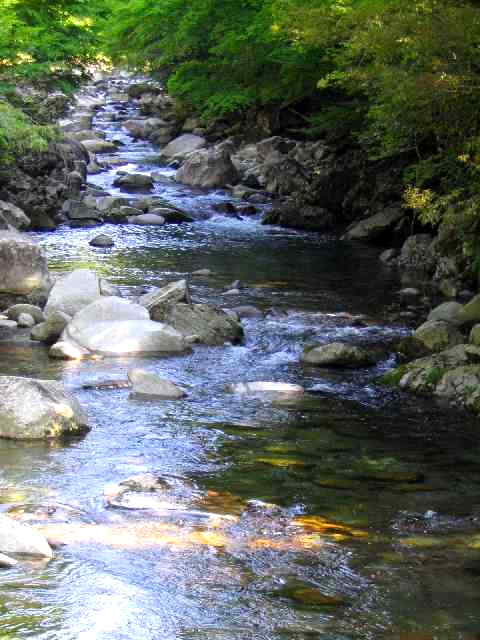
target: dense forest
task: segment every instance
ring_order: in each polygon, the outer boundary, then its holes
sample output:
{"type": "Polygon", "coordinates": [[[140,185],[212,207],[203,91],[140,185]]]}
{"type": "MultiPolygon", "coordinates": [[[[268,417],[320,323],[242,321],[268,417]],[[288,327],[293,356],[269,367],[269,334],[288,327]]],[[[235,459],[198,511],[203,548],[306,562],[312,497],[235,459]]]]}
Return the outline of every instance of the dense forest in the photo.
{"type": "Polygon", "coordinates": [[[361,147],[371,158],[409,157],[404,174],[404,202],[425,224],[436,225],[443,220],[459,231],[466,253],[475,254],[480,217],[477,204],[480,114],[478,109],[480,25],[480,10],[474,1],[428,0],[133,0],[2,0],[0,31],[0,88],[5,99],[0,104],[0,152],[5,159],[30,146],[41,148],[54,133],[17,90],[22,83],[56,85],[65,92],[73,89],[97,62],[109,62],[161,75],[184,114],[196,113],[206,121],[222,118],[240,120],[253,111],[266,110],[287,127],[290,136],[339,140],[361,147]]]}

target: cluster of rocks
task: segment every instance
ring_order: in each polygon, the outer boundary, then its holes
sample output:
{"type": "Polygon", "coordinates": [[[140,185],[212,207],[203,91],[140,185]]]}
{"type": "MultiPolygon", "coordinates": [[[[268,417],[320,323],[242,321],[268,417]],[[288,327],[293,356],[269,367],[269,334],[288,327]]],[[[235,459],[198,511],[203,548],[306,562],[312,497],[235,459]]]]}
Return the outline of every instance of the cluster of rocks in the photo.
{"type": "Polygon", "coordinates": [[[445,302],[432,310],[423,324],[416,329],[412,336],[401,341],[397,348],[398,356],[405,362],[384,376],[384,382],[413,392],[431,394],[447,400],[451,404],[465,407],[480,414],[480,295],[476,295],[464,305],[454,301],[445,302]]]}

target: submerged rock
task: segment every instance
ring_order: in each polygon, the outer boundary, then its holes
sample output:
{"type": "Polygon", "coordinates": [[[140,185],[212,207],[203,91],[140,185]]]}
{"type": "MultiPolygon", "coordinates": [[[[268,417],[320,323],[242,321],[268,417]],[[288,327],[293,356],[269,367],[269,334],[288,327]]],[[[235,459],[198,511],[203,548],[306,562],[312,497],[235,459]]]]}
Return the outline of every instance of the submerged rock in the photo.
{"type": "Polygon", "coordinates": [[[295,395],[304,393],[304,389],[302,386],[295,384],[281,382],[265,381],[257,381],[255,382],[240,383],[229,385],[229,390],[237,394],[277,393],[288,394],[293,394],[295,395]]]}
{"type": "Polygon", "coordinates": [[[131,224],[142,225],[146,225],[163,226],[165,223],[165,218],[159,215],[151,213],[142,214],[128,217],[128,222],[131,224]]]}
{"type": "Polygon", "coordinates": [[[131,173],[131,174],[122,175],[118,177],[114,180],[114,186],[116,186],[125,189],[134,190],[138,189],[143,190],[149,190],[153,188],[153,180],[150,175],[140,174],[131,173]]]}
{"type": "Polygon", "coordinates": [[[153,373],[140,369],[133,369],[128,372],[128,379],[132,386],[132,391],[137,394],[144,395],[153,396],[165,399],[178,399],[186,396],[186,392],[170,381],[160,377],[153,373]]]}
{"type": "Polygon", "coordinates": [[[363,348],[343,343],[336,342],[330,344],[308,347],[306,347],[301,357],[302,362],[319,366],[354,367],[361,367],[374,365],[376,361],[375,357],[369,352],[363,348]]]}
{"type": "Polygon", "coordinates": [[[7,554],[17,554],[49,558],[53,558],[53,552],[45,537],[33,528],[25,524],[17,522],[10,517],[0,514],[0,552],[7,554]]]}
{"type": "Polygon", "coordinates": [[[99,234],[89,241],[89,245],[94,247],[105,248],[110,248],[114,246],[114,240],[109,236],[105,234],[99,234]]]}
{"type": "Polygon", "coordinates": [[[65,435],[78,435],[88,430],[87,419],[78,402],[71,394],[67,393],[61,383],[50,380],[41,380],[11,376],[0,376],[0,437],[19,440],[48,439],[65,435]]]}

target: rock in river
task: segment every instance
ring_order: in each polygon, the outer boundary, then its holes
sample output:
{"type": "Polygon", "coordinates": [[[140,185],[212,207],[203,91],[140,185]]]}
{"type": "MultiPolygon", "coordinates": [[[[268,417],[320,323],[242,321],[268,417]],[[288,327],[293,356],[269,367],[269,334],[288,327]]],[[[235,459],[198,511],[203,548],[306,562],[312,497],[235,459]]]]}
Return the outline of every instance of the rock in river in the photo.
{"type": "Polygon", "coordinates": [[[57,281],[51,291],[45,309],[45,313],[47,316],[54,311],[61,311],[72,316],[86,306],[101,297],[99,280],[95,272],[85,269],[78,269],[64,276],[57,281]]]}
{"type": "Polygon", "coordinates": [[[147,309],[139,305],[118,297],[111,296],[101,298],[81,310],[68,325],[62,335],[61,341],[94,354],[114,356],[143,353],[182,353],[188,348],[184,337],[171,326],[150,320],[147,309]]]}
{"type": "Polygon", "coordinates": [[[302,386],[295,384],[281,382],[265,381],[257,381],[255,382],[240,383],[229,385],[229,390],[237,394],[275,393],[290,394],[303,394],[304,390],[302,386]]]}
{"type": "Polygon", "coordinates": [[[30,526],[16,521],[10,517],[0,514],[0,552],[8,554],[23,554],[31,556],[39,556],[49,558],[53,558],[53,552],[45,537],[30,526]]]}
{"type": "Polygon", "coordinates": [[[28,236],[15,231],[2,231],[0,233],[0,304],[5,306],[21,302],[26,302],[34,304],[42,304],[46,300],[51,284],[46,258],[41,248],[28,236]]]}
{"type": "Polygon", "coordinates": [[[186,395],[185,391],[170,381],[160,377],[155,374],[142,369],[133,369],[128,372],[128,378],[132,386],[133,393],[143,395],[153,396],[165,399],[176,399],[184,397],[186,395]]]}
{"type": "Polygon", "coordinates": [[[66,392],[62,384],[56,381],[48,380],[41,380],[11,376],[0,376],[0,437],[5,438],[23,440],[48,439],[65,435],[78,435],[88,430],[87,419],[78,402],[72,395],[66,392]]]}
{"type": "Polygon", "coordinates": [[[330,344],[306,347],[301,357],[302,362],[319,366],[354,367],[361,367],[373,365],[375,363],[375,359],[369,352],[362,348],[344,343],[335,342],[330,344]]]}

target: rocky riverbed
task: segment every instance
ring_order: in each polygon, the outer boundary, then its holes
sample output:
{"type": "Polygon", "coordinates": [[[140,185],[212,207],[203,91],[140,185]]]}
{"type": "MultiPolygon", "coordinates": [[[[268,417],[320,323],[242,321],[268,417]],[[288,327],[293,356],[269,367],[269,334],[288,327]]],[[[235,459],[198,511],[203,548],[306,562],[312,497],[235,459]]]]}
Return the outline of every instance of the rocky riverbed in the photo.
{"type": "MultiPolygon", "coordinates": [[[[83,89],[74,108],[61,125],[85,158],[68,179],[77,185],[53,215],[56,231],[21,234],[11,220],[0,241],[3,263],[1,339],[1,503],[5,521],[0,538],[2,625],[13,637],[80,637],[91,633],[96,638],[342,638],[473,638],[477,632],[476,571],[478,541],[476,417],[379,384],[386,374],[406,388],[419,361],[404,364],[400,375],[391,372],[398,357],[428,356],[428,383],[461,388],[450,380],[446,363],[476,376],[476,299],[439,307],[412,339],[410,326],[423,320],[432,305],[432,291],[421,284],[402,288],[396,269],[379,260],[379,250],[328,234],[309,234],[261,223],[278,189],[267,175],[263,153],[289,156],[295,149],[281,138],[235,147],[232,141],[217,141],[196,122],[178,122],[170,99],[153,83],[117,76],[83,89]]],[[[399,255],[425,254],[426,239],[416,238],[399,255]]]]}

